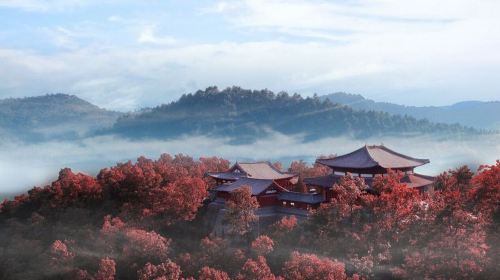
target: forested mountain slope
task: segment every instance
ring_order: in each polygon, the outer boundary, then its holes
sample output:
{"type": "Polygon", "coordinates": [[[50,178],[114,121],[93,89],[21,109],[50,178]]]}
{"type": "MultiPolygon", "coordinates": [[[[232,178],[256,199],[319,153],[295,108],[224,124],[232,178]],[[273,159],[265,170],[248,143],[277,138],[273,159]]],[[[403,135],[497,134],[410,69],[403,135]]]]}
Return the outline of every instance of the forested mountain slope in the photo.
{"type": "Polygon", "coordinates": [[[233,138],[236,142],[251,141],[267,134],[272,130],[287,134],[301,134],[310,140],[330,136],[339,136],[343,135],[363,138],[379,135],[388,135],[403,136],[425,134],[458,134],[462,135],[476,132],[475,130],[458,125],[438,124],[405,116],[394,116],[381,112],[374,112],[356,111],[349,107],[316,98],[304,98],[297,94],[291,95],[282,92],[277,94],[267,90],[248,90],[235,87],[220,90],[214,86],[198,92],[184,95],[177,101],[148,110],[138,114],[129,114],[118,119],[111,132],[121,135],[134,138],[164,138],[173,137],[185,134],[195,134],[217,136],[227,136],[233,138]]]}
{"type": "Polygon", "coordinates": [[[350,107],[356,110],[369,110],[385,112],[396,115],[407,115],[419,119],[427,119],[433,122],[438,122],[452,124],[458,123],[465,126],[474,127],[482,129],[500,129],[500,101],[480,102],[482,101],[465,101],[447,106],[427,106],[423,107],[411,106],[407,106],[384,102],[377,102],[367,99],[360,95],[339,92],[319,97],[324,100],[329,100],[334,103],[342,104],[350,107]]]}
{"type": "Polygon", "coordinates": [[[121,114],[117,112],[109,111],[100,108],[73,95],[61,94],[50,94],[50,95],[22,98],[12,98],[0,100],[0,135],[17,138],[21,140],[30,141],[37,141],[58,138],[72,138],[81,136],[93,131],[111,126],[121,114]]]}

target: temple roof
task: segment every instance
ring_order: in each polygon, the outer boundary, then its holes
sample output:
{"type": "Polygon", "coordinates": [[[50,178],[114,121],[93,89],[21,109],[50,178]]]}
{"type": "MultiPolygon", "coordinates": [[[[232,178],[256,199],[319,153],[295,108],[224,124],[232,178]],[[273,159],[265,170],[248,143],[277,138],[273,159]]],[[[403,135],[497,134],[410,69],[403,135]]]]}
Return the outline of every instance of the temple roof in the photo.
{"type": "Polygon", "coordinates": [[[340,180],[343,176],[341,175],[329,174],[329,175],[314,177],[308,178],[304,178],[303,181],[306,185],[311,186],[316,186],[325,188],[329,188],[331,187],[340,180]]]}
{"type": "Polygon", "coordinates": [[[306,193],[288,192],[283,192],[278,195],[278,200],[283,200],[295,202],[300,202],[310,204],[316,204],[324,202],[325,200],[322,194],[310,194],[306,193]]]}
{"type": "Polygon", "coordinates": [[[245,174],[230,172],[210,172],[206,174],[211,177],[216,179],[220,179],[230,181],[234,181],[240,178],[244,178],[245,176],[245,174]]]}
{"type": "Polygon", "coordinates": [[[435,177],[420,174],[414,173],[412,174],[408,174],[403,177],[400,182],[406,184],[408,187],[413,188],[418,188],[430,185],[434,183],[435,181],[435,177]]]}
{"type": "Polygon", "coordinates": [[[295,174],[283,172],[279,170],[275,167],[269,162],[242,163],[236,162],[227,172],[213,172],[207,173],[207,175],[217,179],[229,180],[230,181],[237,180],[240,178],[267,179],[271,180],[291,178],[296,176],[295,174]]]}
{"type": "Polygon", "coordinates": [[[317,159],[318,163],[331,167],[333,169],[346,170],[350,169],[354,171],[360,170],[395,169],[409,169],[429,163],[429,159],[419,159],[398,153],[382,145],[375,145],[369,146],[365,145],[365,146],[353,152],[338,157],[323,159],[317,159]]]}
{"type": "MultiPolygon", "coordinates": [[[[401,178],[400,182],[406,185],[411,188],[418,188],[430,185],[434,183],[435,179],[434,177],[420,174],[416,173],[406,174],[401,178]]],[[[314,186],[325,188],[331,188],[334,184],[338,183],[343,176],[334,174],[331,174],[323,176],[309,178],[305,178],[304,181],[305,185],[314,186]]],[[[363,177],[365,183],[370,187],[372,186],[374,178],[370,177],[363,177]]]]}
{"type": "Polygon", "coordinates": [[[231,183],[220,185],[216,187],[216,191],[227,192],[231,192],[236,190],[242,187],[247,186],[251,188],[252,195],[257,195],[265,191],[265,190],[273,185],[279,186],[275,184],[274,180],[263,179],[241,178],[231,183]]]}

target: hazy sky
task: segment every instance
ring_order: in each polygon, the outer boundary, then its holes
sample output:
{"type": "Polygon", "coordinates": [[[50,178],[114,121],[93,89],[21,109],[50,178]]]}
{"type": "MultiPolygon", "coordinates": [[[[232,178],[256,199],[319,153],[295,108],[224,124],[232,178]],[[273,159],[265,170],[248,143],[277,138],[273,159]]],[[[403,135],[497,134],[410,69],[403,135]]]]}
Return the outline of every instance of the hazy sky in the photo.
{"type": "Polygon", "coordinates": [[[468,99],[489,100],[500,99],[500,16],[500,0],[398,0],[368,1],[354,0],[328,1],[305,0],[289,1],[261,0],[249,1],[87,0],[0,0],[0,98],[59,92],[75,94],[103,107],[120,110],[128,110],[174,100],[183,93],[213,85],[221,87],[237,85],[245,88],[283,90],[305,94],[324,94],[339,91],[358,93],[377,100],[419,105],[442,105],[468,99]]]}

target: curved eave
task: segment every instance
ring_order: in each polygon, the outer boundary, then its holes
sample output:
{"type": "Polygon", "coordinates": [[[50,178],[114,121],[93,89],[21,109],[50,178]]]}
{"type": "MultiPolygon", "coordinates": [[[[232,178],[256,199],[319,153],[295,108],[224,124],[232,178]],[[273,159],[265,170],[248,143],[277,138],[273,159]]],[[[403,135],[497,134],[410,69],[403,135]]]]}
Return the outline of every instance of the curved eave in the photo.
{"type": "Polygon", "coordinates": [[[412,170],[412,169],[429,163],[430,161],[427,159],[418,159],[419,163],[410,165],[398,166],[385,166],[381,165],[377,162],[375,162],[371,165],[366,165],[362,167],[351,165],[339,165],[328,162],[329,159],[316,159],[316,163],[324,165],[329,167],[335,171],[356,173],[367,174],[373,174],[386,173],[390,169],[396,170],[407,171],[412,170]]]}
{"type": "Polygon", "coordinates": [[[415,174],[410,174],[406,175],[401,179],[401,183],[406,185],[411,188],[420,188],[424,187],[429,186],[435,183],[436,178],[435,177],[414,173],[415,174]]]}
{"type": "Polygon", "coordinates": [[[278,178],[273,178],[273,180],[278,180],[291,179],[296,177],[299,175],[291,174],[283,174],[283,176],[278,178]]]}
{"type": "Polygon", "coordinates": [[[329,167],[337,171],[357,173],[386,173],[386,169],[392,169],[404,171],[410,170],[419,166],[429,163],[429,159],[420,159],[411,157],[394,151],[382,145],[378,146],[368,146],[366,145],[350,153],[331,158],[323,159],[317,159],[316,162],[329,167]]]}
{"type": "Polygon", "coordinates": [[[219,173],[207,173],[206,176],[216,179],[221,180],[233,181],[237,180],[242,177],[240,176],[232,176],[227,174],[219,173]]]}

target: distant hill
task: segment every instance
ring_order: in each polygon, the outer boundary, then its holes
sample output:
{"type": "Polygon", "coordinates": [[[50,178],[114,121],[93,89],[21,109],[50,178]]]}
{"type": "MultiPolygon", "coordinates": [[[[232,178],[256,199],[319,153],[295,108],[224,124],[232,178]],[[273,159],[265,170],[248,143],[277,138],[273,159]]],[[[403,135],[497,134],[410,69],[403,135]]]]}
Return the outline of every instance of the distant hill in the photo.
{"type": "Polygon", "coordinates": [[[26,141],[41,141],[51,139],[71,138],[80,137],[94,131],[112,126],[121,113],[105,110],[75,96],[64,94],[50,94],[42,96],[22,98],[12,98],[0,100],[0,139],[8,137],[26,141]]]}
{"type": "Polygon", "coordinates": [[[237,143],[252,141],[267,134],[271,130],[287,134],[303,134],[308,140],[317,139],[322,137],[346,135],[362,138],[378,135],[388,135],[407,136],[423,134],[465,134],[478,132],[472,129],[457,125],[436,124],[425,120],[419,120],[406,116],[394,116],[381,112],[373,112],[357,111],[348,107],[317,98],[304,98],[297,94],[291,95],[283,92],[276,94],[267,90],[248,90],[235,87],[220,90],[214,86],[192,94],[183,95],[178,101],[135,114],[130,114],[119,118],[117,122],[109,132],[132,138],[163,138],[174,137],[185,134],[195,134],[230,137],[237,143]]]}
{"type": "Polygon", "coordinates": [[[430,106],[422,107],[398,105],[393,103],[377,102],[367,99],[360,95],[344,93],[340,92],[322,96],[319,98],[325,100],[329,100],[334,103],[342,104],[350,107],[356,110],[371,110],[385,112],[396,115],[407,115],[419,119],[427,119],[433,122],[439,122],[451,124],[458,123],[462,125],[484,129],[500,129],[500,101],[487,102],[473,101],[467,101],[458,103],[448,106],[430,106]]]}

